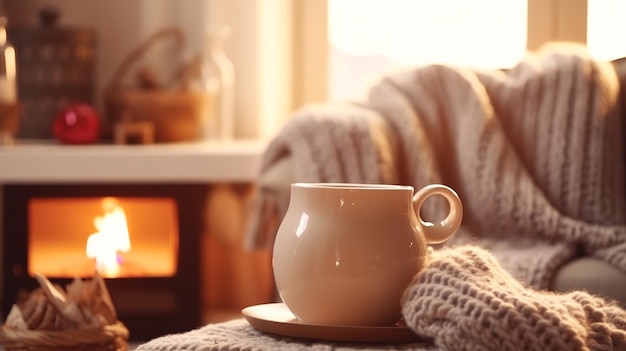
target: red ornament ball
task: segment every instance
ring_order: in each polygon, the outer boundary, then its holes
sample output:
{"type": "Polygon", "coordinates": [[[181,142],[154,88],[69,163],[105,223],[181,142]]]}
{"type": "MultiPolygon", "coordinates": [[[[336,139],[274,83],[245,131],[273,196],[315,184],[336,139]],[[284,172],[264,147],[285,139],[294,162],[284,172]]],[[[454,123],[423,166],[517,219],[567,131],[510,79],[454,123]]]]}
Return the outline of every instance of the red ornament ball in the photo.
{"type": "Polygon", "coordinates": [[[65,144],[84,144],[95,143],[100,138],[100,117],[97,111],[90,105],[86,103],[71,103],[60,110],[55,117],[53,124],[53,134],[56,139],[65,144]]]}

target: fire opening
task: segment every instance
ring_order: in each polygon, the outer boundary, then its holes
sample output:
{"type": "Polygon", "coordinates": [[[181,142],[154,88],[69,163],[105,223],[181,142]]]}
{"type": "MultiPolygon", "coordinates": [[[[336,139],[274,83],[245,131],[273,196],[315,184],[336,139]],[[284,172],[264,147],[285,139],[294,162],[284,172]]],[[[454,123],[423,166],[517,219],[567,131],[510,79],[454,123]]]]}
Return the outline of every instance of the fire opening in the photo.
{"type": "Polygon", "coordinates": [[[176,202],[173,198],[137,197],[91,197],[89,198],[34,198],[29,201],[28,273],[33,277],[36,272],[49,277],[67,278],[92,276],[97,269],[103,277],[110,278],[154,277],[173,277],[177,271],[179,234],[176,202]]]}

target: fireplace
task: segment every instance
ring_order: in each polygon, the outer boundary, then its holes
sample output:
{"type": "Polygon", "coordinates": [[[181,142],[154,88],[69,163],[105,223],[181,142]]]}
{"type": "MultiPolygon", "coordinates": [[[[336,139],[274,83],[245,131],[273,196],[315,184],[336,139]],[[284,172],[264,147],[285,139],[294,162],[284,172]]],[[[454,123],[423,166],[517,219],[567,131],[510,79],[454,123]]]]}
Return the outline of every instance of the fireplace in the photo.
{"type": "Polygon", "coordinates": [[[33,274],[39,273],[62,285],[68,284],[74,277],[89,278],[97,270],[105,278],[120,320],[126,324],[134,339],[147,339],[168,333],[188,330],[201,325],[199,253],[203,216],[202,211],[208,186],[201,184],[69,184],[40,185],[5,184],[3,193],[4,201],[4,215],[3,296],[2,311],[5,316],[13,303],[22,299],[37,286],[33,274]]]}
{"type": "Polygon", "coordinates": [[[229,283],[201,276],[208,252],[200,243],[206,236],[202,232],[211,221],[206,212],[206,197],[210,197],[216,187],[225,184],[252,184],[260,166],[260,156],[265,144],[254,141],[239,141],[231,143],[213,143],[209,142],[144,145],[95,145],[75,147],[48,143],[18,142],[15,146],[0,147],[0,234],[2,241],[1,311],[4,318],[12,304],[37,286],[32,273],[43,273],[56,283],[67,284],[76,276],[88,277],[98,266],[102,269],[120,319],[128,326],[132,340],[139,341],[200,326],[206,311],[208,281],[214,286],[229,283]],[[88,248],[107,246],[100,241],[107,228],[119,226],[108,221],[108,217],[125,219],[129,242],[115,246],[113,254],[87,254],[88,248]],[[110,261],[118,263],[110,269],[110,261]]]}

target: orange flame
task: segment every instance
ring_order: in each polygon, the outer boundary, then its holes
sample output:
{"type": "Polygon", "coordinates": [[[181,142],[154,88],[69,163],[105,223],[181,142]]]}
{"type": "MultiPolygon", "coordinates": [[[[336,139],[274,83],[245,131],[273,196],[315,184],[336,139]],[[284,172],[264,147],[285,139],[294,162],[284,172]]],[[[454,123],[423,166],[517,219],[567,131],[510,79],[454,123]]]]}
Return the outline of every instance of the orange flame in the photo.
{"type": "Polygon", "coordinates": [[[107,197],[102,200],[103,216],[96,216],[94,219],[94,226],[99,231],[88,236],[86,247],[86,253],[89,258],[95,258],[96,264],[96,270],[105,276],[114,277],[119,275],[120,267],[118,252],[130,252],[131,246],[125,212],[116,199],[111,197],[107,197]]]}

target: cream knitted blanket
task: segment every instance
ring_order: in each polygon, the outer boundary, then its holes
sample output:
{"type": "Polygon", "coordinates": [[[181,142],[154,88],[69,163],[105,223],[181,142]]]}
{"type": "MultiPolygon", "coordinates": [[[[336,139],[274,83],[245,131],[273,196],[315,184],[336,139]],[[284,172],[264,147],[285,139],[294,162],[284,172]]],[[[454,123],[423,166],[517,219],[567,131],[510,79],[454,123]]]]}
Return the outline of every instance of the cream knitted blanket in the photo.
{"type": "Polygon", "coordinates": [[[137,351],[166,351],[287,350],[414,350],[469,351],[581,351],[626,350],[626,311],[612,304],[583,292],[576,292],[560,295],[536,291],[525,287],[504,270],[490,253],[477,247],[468,246],[451,249],[443,249],[432,254],[425,269],[418,273],[405,292],[402,300],[403,314],[407,324],[419,335],[424,337],[424,342],[397,345],[332,343],[316,340],[303,340],[268,334],[255,330],[242,319],[218,324],[211,324],[189,332],[164,336],[140,345],[137,351]]]}
{"type": "MultiPolygon", "coordinates": [[[[514,276],[537,288],[547,288],[557,268],[577,255],[592,255],[612,264],[626,272],[626,215],[622,117],[617,109],[619,86],[617,74],[610,62],[594,60],[582,46],[559,43],[550,45],[524,58],[510,71],[481,71],[442,65],[425,66],[386,76],[370,90],[368,98],[360,104],[325,104],[308,106],[298,111],[266,149],[262,167],[263,173],[287,155],[292,156],[296,181],[317,182],[401,183],[420,188],[429,183],[445,183],[458,192],[464,205],[463,227],[448,245],[474,243],[491,251],[514,276]]],[[[264,210],[256,219],[250,232],[250,241],[257,245],[271,244],[276,227],[287,206],[285,199],[278,199],[261,189],[258,200],[264,210]]],[[[445,209],[437,203],[431,203],[426,218],[438,218],[445,209]]]]}

